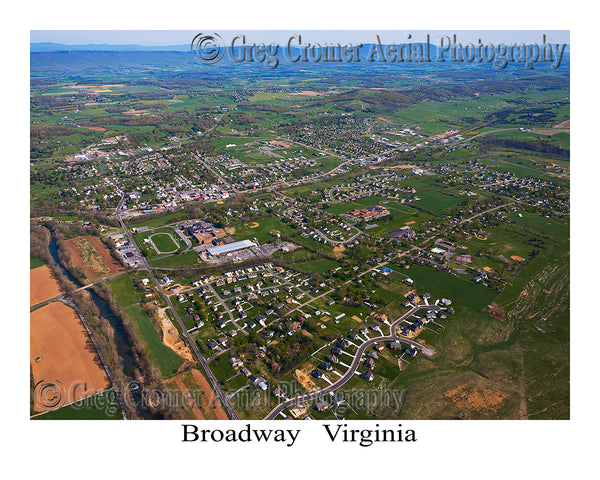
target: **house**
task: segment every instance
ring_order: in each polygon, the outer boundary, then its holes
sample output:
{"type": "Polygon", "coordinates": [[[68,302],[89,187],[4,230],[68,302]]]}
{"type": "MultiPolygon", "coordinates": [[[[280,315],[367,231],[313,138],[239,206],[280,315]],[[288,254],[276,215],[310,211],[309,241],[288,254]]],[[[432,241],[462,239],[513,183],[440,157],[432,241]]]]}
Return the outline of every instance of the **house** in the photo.
{"type": "Polygon", "coordinates": [[[341,353],[341,349],[339,347],[335,347],[331,349],[331,353],[334,355],[339,355],[341,353]]]}
{"type": "Polygon", "coordinates": [[[379,344],[374,344],[373,346],[374,350],[378,351],[379,352],[383,351],[384,348],[383,345],[379,344]]]}
{"type": "Polygon", "coordinates": [[[276,387],[272,392],[273,396],[277,397],[278,398],[284,398],[286,397],[285,393],[283,389],[279,387],[276,387]]]}
{"type": "Polygon", "coordinates": [[[259,381],[259,377],[253,374],[252,373],[249,377],[249,380],[254,384],[255,384],[259,381]]]}
{"type": "Polygon", "coordinates": [[[372,370],[368,370],[361,374],[360,376],[368,381],[372,381],[374,377],[372,370]]]}
{"type": "Polygon", "coordinates": [[[413,357],[414,357],[417,355],[417,351],[414,347],[410,346],[408,348],[404,350],[405,353],[413,357]]]}
{"type": "Polygon", "coordinates": [[[355,340],[357,338],[358,334],[355,332],[351,332],[348,336],[351,340],[355,340]]]}
{"type": "Polygon", "coordinates": [[[340,348],[344,348],[348,347],[350,343],[349,342],[347,339],[341,338],[336,342],[336,346],[337,346],[340,348]]]}
{"type": "Polygon", "coordinates": [[[375,360],[376,359],[378,359],[378,355],[377,354],[375,351],[370,351],[366,353],[366,355],[367,357],[375,360]]]}
{"type": "Polygon", "coordinates": [[[326,362],[324,362],[319,365],[319,369],[326,371],[330,371],[334,369],[333,368],[331,364],[326,362]]]}
{"type": "Polygon", "coordinates": [[[215,349],[219,346],[218,345],[215,341],[212,341],[208,343],[208,347],[211,349],[215,349]]]}
{"type": "Polygon", "coordinates": [[[249,320],[246,323],[247,326],[251,329],[255,327],[256,325],[253,321],[249,320]]]}
{"type": "Polygon", "coordinates": [[[250,370],[248,368],[244,367],[242,369],[241,367],[240,373],[247,377],[249,377],[251,374],[250,370]]]}
{"type": "Polygon", "coordinates": [[[261,377],[257,383],[258,387],[262,389],[263,390],[267,390],[268,385],[267,381],[263,378],[261,377]]]}
{"type": "Polygon", "coordinates": [[[243,366],[243,362],[237,357],[233,357],[228,360],[229,364],[233,367],[241,367],[243,366]]]}
{"type": "Polygon", "coordinates": [[[373,359],[371,358],[369,358],[365,360],[364,364],[365,368],[369,369],[373,369],[375,365],[375,363],[373,359]]]}
{"type": "Polygon", "coordinates": [[[399,342],[393,342],[388,345],[388,346],[390,349],[391,350],[401,350],[402,348],[402,344],[399,342]]]}
{"type": "Polygon", "coordinates": [[[323,373],[321,370],[315,369],[311,372],[311,375],[315,378],[322,378],[324,374],[323,373]]]}
{"type": "Polygon", "coordinates": [[[321,412],[326,410],[329,408],[329,404],[324,400],[320,400],[315,403],[315,408],[316,410],[321,412]]]}

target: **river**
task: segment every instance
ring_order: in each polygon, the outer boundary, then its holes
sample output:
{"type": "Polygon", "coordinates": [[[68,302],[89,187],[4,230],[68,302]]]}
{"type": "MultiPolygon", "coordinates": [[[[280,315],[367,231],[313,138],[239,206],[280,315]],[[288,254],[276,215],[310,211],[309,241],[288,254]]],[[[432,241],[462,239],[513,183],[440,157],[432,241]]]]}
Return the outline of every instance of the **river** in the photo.
{"type": "MultiPolygon", "coordinates": [[[[93,287],[86,290],[90,293],[92,300],[99,310],[100,317],[106,320],[115,331],[114,340],[122,371],[130,388],[129,392],[123,394],[124,399],[130,405],[135,408],[139,416],[146,419],[150,419],[161,418],[153,415],[147,408],[140,406],[141,394],[140,386],[135,377],[136,365],[135,359],[130,345],[128,336],[121,321],[112,311],[108,303],[99,295],[93,291],[93,287]]],[[[77,288],[85,286],[69,272],[59,259],[57,242],[53,231],[49,226],[43,225],[51,232],[51,240],[48,247],[50,255],[60,270],[70,282],[77,286],[77,288]]]]}

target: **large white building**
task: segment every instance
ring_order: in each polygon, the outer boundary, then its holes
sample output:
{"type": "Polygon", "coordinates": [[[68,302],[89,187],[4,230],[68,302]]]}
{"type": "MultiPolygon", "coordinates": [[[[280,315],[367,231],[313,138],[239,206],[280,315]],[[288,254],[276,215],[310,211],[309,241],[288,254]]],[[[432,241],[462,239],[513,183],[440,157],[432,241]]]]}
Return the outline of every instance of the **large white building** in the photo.
{"type": "Polygon", "coordinates": [[[210,255],[215,256],[221,255],[228,254],[256,246],[256,243],[249,240],[244,240],[236,242],[208,248],[207,250],[210,255]]]}

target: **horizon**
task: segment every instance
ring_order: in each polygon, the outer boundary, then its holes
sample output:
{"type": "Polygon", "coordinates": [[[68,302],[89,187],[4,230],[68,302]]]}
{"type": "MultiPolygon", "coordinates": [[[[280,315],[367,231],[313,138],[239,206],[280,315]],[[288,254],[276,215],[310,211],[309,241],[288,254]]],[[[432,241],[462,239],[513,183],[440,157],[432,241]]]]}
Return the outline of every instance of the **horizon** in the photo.
{"type": "MultiPolygon", "coordinates": [[[[343,42],[375,43],[378,33],[384,43],[423,43],[429,33],[431,43],[437,44],[442,36],[456,34],[459,42],[477,42],[480,38],[483,43],[516,43],[541,42],[544,34],[548,43],[557,43],[570,45],[570,30],[412,30],[251,30],[216,30],[216,32],[227,38],[237,35],[251,35],[250,42],[285,44],[291,35],[301,35],[311,42],[343,42]]],[[[30,30],[30,44],[51,43],[67,46],[119,46],[132,45],[144,47],[169,47],[189,45],[194,36],[201,31],[185,30],[66,30],[30,30]]]]}

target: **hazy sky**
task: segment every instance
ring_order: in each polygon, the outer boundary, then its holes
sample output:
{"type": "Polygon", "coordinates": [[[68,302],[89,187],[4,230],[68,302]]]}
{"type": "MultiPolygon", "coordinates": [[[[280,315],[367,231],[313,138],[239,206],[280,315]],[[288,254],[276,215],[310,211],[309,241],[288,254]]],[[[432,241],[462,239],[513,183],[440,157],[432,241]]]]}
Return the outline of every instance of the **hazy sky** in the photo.
{"type": "MultiPolygon", "coordinates": [[[[246,34],[246,42],[286,44],[291,35],[301,34],[303,42],[358,43],[374,43],[378,33],[383,43],[425,42],[425,35],[429,32],[431,43],[439,44],[441,35],[457,34],[457,42],[467,43],[476,42],[481,39],[483,43],[542,43],[542,34],[546,34],[546,41],[554,43],[570,43],[569,30],[489,30],[485,31],[451,30],[444,31],[438,30],[393,31],[389,30],[336,31],[310,30],[282,31],[272,30],[262,31],[251,31],[214,30],[201,33],[218,33],[227,43],[237,34],[246,34]],[[411,34],[412,38],[407,37],[411,34]]],[[[171,45],[182,45],[189,44],[194,36],[202,31],[142,30],[31,30],[30,35],[31,43],[44,42],[51,42],[74,45],[104,44],[171,45]]]]}

